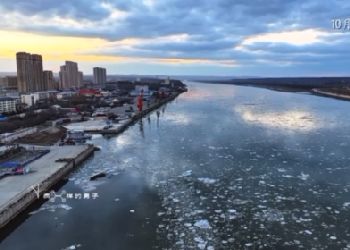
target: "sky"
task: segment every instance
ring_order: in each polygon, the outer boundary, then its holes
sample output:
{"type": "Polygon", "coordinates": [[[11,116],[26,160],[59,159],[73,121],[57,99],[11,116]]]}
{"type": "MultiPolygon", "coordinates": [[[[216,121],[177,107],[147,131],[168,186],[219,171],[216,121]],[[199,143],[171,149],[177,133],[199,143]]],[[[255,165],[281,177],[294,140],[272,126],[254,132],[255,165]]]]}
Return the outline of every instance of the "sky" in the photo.
{"type": "Polygon", "coordinates": [[[0,0],[0,72],[16,72],[15,55],[19,50],[43,55],[44,69],[57,72],[65,60],[77,61],[84,74],[92,74],[92,67],[96,66],[107,67],[107,74],[174,75],[260,76],[350,76],[350,1],[346,0],[248,0],[105,0],[0,0]],[[337,19],[337,25],[335,29],[333,21],[337,19]]]}

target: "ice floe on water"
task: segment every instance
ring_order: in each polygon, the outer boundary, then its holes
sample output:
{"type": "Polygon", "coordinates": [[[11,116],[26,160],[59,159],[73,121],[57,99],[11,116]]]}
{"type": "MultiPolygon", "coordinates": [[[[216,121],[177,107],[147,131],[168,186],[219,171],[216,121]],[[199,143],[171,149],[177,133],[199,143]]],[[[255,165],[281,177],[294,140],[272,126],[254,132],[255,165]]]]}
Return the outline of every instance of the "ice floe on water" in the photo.
{"type": "Polygon", "coordinates": [[[96,190],[98,186],[103,184],[107,182],[103,180],[91,181],[90,179],[86,179],[84,180],[80,180],[79,182],[75,182],[76,185],[80,186],[81,189],[85,192],[90,192],[96,190]]]}
{"type": "Polygon", "coordinates": [[[345,202],[343,205],[344,208],[350,208],[350,202],[345,202]]]}
{"type": "Polygon", "coordinates": [[[40,207],[40,208],[29,213],[30,215],[34,215],[35,214],[43,211],[56,212],[56,210],[64,210],[68,211],[72,209],[72,207],[67,204],[62,203],[60,204],[56,204],[49,202],[47,202],[40,207]]]}
{"type": "Polygon", "coordinates": [[[197,245],[199,249],[204,250],[207,244],[208,243],[199,236],[196,236],[194,239],[194,241],[198,243],[198,245],[197,245]]]}
{"type": "Polygon", "coordinates": [[[213,184],[218,181],[215,179],[213,179],[205,177],[200,177],[202,178],[198,178],[198,182],[199,181],[203,183],[208,185],[213,184]]]}
{"type": "Polygon", "coordinates": [[[208,220],[204,219],[203,219],[196,221],[194,224],[194,226],[202,229],[209,229],[211,228],[208,220]]]}
{"type": "Polygon", "coordinates": [[[181,175],[179,176],[182,177],[187,177],[192,175],[192,170],[188,170],[186,171],[181,175]]]}
{"type": "Polygon", "coordinates": [[[82,244],[74,244],[72,245],[71,245],[67,247],[62,249],[63,250],[73,250],[78,249],[82,247],[82,244]]]}
{"type": "Polygon", "coordinates": [[[282,212],[276,209],[268,209],[266,210],[262,210],[261,212],[257,212],[255,215],[255,218],[263,221],[276,222],[280,222],[284,221],[284,216],[282,212]]]}
{"type": "Polygon", "coordinates": [[[304,174],[302,171],[300,175],[301,176],[297,176],[302,180],[304,181],[309,180],[307,179],[311,176],[308,174],[304,174]]]}

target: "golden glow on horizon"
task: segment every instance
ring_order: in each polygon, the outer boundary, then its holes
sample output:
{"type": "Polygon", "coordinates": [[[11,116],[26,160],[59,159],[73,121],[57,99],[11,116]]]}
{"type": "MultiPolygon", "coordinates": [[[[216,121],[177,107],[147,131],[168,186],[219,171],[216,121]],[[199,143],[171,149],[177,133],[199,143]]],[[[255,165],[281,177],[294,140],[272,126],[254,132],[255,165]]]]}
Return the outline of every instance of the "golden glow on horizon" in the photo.
{"type": "Polygon", "coordinates": [[[159,58],[157,59],[159,62],[163,62],[173,64],[220,64],[221,66],[232,67],[237,66],[236,62],[233,60],[215,60],[205,59],[187,58],[159,58]]]}
{"type": "Polygon", "coordinates": [[[218,60],[195,58],[165,58],[143,57],[132,56],[104,55],[103,53],[106,49],[116,47],[121,49],[126,48],[130,48],[134,45],[142,44],[142,42],[154,42],[175,41],[179,42],[187,40],[190,36],[187,34],[177,34],[149,39],[127,38],[118,41],[112,42],[100,38],[78,37],[36,34],[18,31],[8,31],[0,30],[1,43],[0,44],[0,58],[14,60],[17,52],[22,51],[32,53],[41,54],[44,61],[51,61],[62,62],[66,60],[70,60],[80,62],[136,62],[156,64],[195,64],[218,65],[226,67],[231,67],[236,66],[235,60],[218,60]],[[100,56],[98,50],[102,52],[100,56]]]}
{"type": "Polygon", "coordinates": [[[105,43],[105,40],[97,38],[70,37],[58,36],[50,36],[23,32],[5,31],[0,31],[1,42],[0,45],[0,57],[5,58],[14,59],[17,51],[24,51],[43,55],[44,60],[61,61],[67,60],[86,61],[117,61],[121,59],[117,57],[81,54],[78,52],[85,50],[92,49],[105,43]]]}

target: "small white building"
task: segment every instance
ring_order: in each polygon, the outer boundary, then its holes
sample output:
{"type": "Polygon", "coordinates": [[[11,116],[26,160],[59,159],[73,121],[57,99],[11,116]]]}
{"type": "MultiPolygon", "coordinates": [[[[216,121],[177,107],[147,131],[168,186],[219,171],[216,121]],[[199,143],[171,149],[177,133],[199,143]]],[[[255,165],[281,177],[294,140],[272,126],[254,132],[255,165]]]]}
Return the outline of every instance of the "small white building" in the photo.
{"type": "Polygon", "coordinates": [[[150,95],[150,93],[149,86],[147,85],[135,85],[135,89],[132,91],[130,93],[131,96],[137,96],[141,94],[143,91],[143,95],[146,96],[150,95]]]}
{"type": "Polygon", "coordinates": [[[0,113],[12,112],[16,112],[16,106],[18,102],[18,99],[9,97],[0,97],[0,113]]]}
{"type": "Polygon", "coordinates": [[[56,94],[56,96],[58,100],[74,96],[75,94],[76,96],[76,92],[72,91],[62,91],[64,92],[60,92],[56,94]]]}
{"type": "Polygon", "coordinates": [[[23,94],[21,96],[21,102],[25,104],[29,107],[30,107],[36,103],[37,101],[47,99],[50,97],[50,93],[48,92],[33,92],[35,93],[23,94]]]}
{"type": "Polygon", "coordinates": [[[112,93],[109,91],[102,91],[100,92],[103,97],[108,97],[112,96],[112,93]]]}

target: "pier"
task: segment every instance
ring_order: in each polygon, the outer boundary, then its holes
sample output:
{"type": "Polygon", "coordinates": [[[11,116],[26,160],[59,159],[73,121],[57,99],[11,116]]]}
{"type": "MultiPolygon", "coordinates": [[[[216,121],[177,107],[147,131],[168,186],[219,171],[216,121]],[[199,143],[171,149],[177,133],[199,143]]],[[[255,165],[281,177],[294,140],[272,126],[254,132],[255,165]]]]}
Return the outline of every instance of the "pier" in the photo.
{"type": "Polygon", "coordinates": [[[23,211],[31,204],[38,199],[38,196],[47,191],[60,180],[66,176],[71,171],[80,164],[93,153],[94,149],[93,145],[80,145],[78,146],[63,146],[65,147],[54,146],[50,147],[50,152],[39,159],[33,162],[28,165],[31,170],[31,173],[21,176],[11,176],[1,179],[0,184],[0,228],[2,228],[23,211]],[[68,161],[58,161],[63,158],[71,160],[68,161]],[[33,188],[40,191],[36,193],[33,188]]]}

